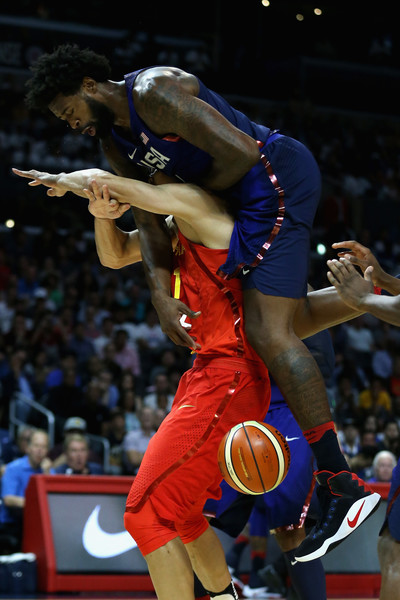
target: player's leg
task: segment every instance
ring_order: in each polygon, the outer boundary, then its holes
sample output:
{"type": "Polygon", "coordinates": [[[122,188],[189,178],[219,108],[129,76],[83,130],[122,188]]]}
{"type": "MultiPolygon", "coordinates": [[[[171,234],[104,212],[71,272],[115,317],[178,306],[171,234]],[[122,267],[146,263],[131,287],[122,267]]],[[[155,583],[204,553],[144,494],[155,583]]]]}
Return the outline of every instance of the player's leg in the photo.
{"type": "Polygon", "coordinates": [[[312,560],[321,556],[355,530],[378,506],[380,499],[379,495],[375,493],[352,473],[340,449],[333,422],[323,378],[316,362],[308,349],[295,334],[293,328],[293,318],[299,302],[296,298],[272,296],[260,290],[263,284],[256,280],[261,265],[254,270],[253,280],[256,286],[250,287],[248,282],[244,294],[246,332],[250,342],[267,366],[282,392],[295,418],[300,426],[314,453],[317,463],[317,480],[320,485],[321,502],[324,512],[322,522],[316,525],[312,538],[308,537],[300,547],[296,556],[298,560],[312,560]],[[328,527],[322,526],[329,514],[328,527]]]}
{"type": "Polygon", "coordinates": [[[278,544],[284,554],[287,564],[289,577],[294,588],[297,593],[300,600],[326,600],[326,585],[325,572],[320,558],[305,562],[297,562],[295,559],[296,550],[305,538],[305,532],[304,527],[280,531],[275,534],[278,544]]]}
{"type": "Polygon", "coordinates": [[[156,550],[144,556],[148,567],[149,572],[158,600],[169,600],[172,598],[179,598],[183,600],[194,600],[194,578],[192,566],[184,545],[179,536],[156,550]]]}
{"type": "Polygon", "coordinates": [[[209,594],[211,598],[217,597],[220,600],[228,600],[237,599],[238,596],[232,581],[226,562],[224,550],[220,541],[214,530],[210,526],[199,537],[189,542],[185,543],[185,548],[190,559],[193,570],[196,574],[205,589],[209,594]]]}
{"type": "Polygon", "coordinates": [[[380,600],[393,600],[399,597],[400,585],[400,542],[394,539],[390,533],[388,528],[385,528],[378,540],[378,545],[377,547],[382,579],[381,580],[380,600]]]}

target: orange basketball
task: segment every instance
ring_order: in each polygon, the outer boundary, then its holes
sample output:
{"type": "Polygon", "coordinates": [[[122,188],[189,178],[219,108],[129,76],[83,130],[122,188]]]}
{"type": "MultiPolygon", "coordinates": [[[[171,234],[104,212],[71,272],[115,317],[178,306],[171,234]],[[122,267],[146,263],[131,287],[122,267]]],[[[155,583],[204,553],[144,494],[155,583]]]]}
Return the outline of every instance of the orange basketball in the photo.
{"type": "Polygon", "coordinates": [[[256,421],[246,421],[235,426],[222,438],[218,452],[218,461],[221,472],[224,478],[229,485],[240,492],[255,495],[261,494],[273,490],[284,480],[290,465],[290,450],[285,438],[277,429],[265,423],[256,421]]]}

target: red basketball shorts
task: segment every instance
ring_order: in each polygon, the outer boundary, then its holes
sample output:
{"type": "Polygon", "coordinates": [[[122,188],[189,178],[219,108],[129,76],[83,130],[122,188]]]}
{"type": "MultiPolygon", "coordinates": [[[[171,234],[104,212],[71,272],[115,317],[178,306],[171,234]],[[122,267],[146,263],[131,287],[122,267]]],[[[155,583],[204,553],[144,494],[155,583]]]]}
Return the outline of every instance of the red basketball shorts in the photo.
{"type": "Polygon", "coordinates": [[[270,398],[270,386],[267,372],[263,365],[234,358],[221,358],[211,359],[197,358],[193,367],[182,376],[171,411],[163,421],[157,432],[151,439],[128,496],[126,506],[127,513],[137,513],[148,501],[160,521],[177,530],[181,529],[186,521],[195,521],[202,513],[202,509],[207,498],[219,499],[221,492],[219,485],[222,479],[217,460],[217,453],[220,441],[227,431],[237,423],[247,420],[263,420],[267,412],[270,398]]]}

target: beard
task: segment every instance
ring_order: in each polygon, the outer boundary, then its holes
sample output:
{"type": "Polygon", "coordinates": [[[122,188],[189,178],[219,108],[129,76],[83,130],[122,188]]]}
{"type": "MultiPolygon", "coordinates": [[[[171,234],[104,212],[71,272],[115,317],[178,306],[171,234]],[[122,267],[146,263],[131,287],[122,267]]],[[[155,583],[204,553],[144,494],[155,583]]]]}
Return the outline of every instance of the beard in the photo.
{"type": "Polygon", "coordinates": [[[96,130],[96,138],[103,139],[109,137],[111,133],[114,123],[115,116],[114,112],[105,105],[96,100],[90,99],[86,101],[90,110],[92,118],[90,124],[94,126],[96,130]]]}

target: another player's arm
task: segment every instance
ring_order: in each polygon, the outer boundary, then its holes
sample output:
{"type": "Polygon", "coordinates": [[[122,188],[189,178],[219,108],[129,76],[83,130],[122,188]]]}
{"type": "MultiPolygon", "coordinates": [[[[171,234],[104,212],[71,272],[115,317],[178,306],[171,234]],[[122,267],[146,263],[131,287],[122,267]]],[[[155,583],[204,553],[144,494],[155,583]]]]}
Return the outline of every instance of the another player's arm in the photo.
{"type": "Polygon", "coordinates": [[[199,90],[198,80],[195,76],[175,68],[156,67],[143,71],[137,78],[133,92],[133,98],[137,113],[154,133],[161,136],[172,133],[176,134],[211,155],[213,160],[210,170],[204,177],[202,185],[214,190],[222,190],[231,186],[242,178],[260,159],[258,144],[255,140],[234,126],[215,109],[197,97],[199,90]]]}
{"type": "Polygon", "coordinates": [[[300,339],[304,339],[321,331],[352,319],[366,312],[360,309],[356,310],[344,302],[333,285],[319,290],[310,290],[303,302],[299,303],[294,320],[294,329],[296,334],[300,339]]]}
{"type": "Polygon", "coordinates": [[[338,260],[332,260],[328,261],[329,270],[328,277],[329,281],[333,284],[341,297],[349,306],[364,312],[368,312],[380,319],[393,325],[400,326],[400,280],[386,273],[381,279],[382,283],[386,282],[387,290],[394,296],[382,296],[374,293],[373,280],[373,274],[376,267],[368,266],[364,272],[364,278],[360,275],[352,263],[343,257],[338,260]]]}

